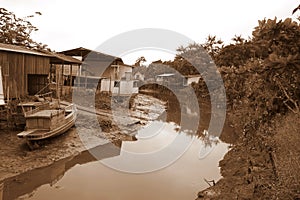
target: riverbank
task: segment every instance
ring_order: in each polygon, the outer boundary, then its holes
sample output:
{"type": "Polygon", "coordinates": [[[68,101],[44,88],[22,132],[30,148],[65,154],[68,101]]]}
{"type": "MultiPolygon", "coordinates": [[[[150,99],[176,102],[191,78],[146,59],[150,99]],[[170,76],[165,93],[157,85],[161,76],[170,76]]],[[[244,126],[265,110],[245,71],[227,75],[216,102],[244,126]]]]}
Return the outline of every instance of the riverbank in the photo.
{"type": "MultiPolygon", "coordinates": [[[[98,144],[102,144],[102,145],[111,143],[120,147],[123,141],[135,140],[134,135],[138,129],[146,123],[146,117],[158,117],[164,110],[164,102],[158,100],[146,95],[139,95],[134,98],[130,115],[132,119],[128,121],[128,116],[123,117],[121,107],[118,108],[118,112],[114,115],[118,117],[117,121],[111,112],[105,112],[104,115],[99,115],[96,117],[87,112],[79,111],[78,119],[74,127],[64,134],[58,137],[43,141],[38,149],[30,151],[25,141],[16,137],[20,130],[1,130],[0,138],[0,183],[7,178],[12,177],[30,170],[47,166],[53,163],[71,156],[75,156],[88,149],[94,147],[98,144]],[[129,123],[133,120],[136,123],[129,123]],[[97,141],[95,144],[95,137],[97,141]]],[[[101,109],[95,109],[102,113],[101,109]]],[[[123,108],[124,112],[128,108],[123,108]]]]}
{"type": "Polygon", "coordinates": [[[300,199],[300,174],[299,170],[300,166],[299,160],[300,154],[300,114],[290,113],[286,115],[278,115],[273,119],[267,123],[261,124],[257,130],[247,134],[242,134],[232,149],[228,152],[220,163],[222,179],[218,181],[215,185],[203,191],[199,192],[197,200],[206,199],[257,199],[300,199]]]}

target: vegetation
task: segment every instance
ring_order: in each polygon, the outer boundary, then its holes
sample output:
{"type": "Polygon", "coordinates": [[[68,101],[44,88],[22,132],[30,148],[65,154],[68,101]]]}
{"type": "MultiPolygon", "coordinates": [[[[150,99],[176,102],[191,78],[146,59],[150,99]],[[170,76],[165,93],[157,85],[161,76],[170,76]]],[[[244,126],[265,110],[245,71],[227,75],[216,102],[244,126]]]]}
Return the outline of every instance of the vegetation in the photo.
{"type": "Polygon", "coordinates": [[[1,43],[10,44],[21,46],[23,46],[30,49],[46,49],[47,45],[42,44],[35,41],[31,38],[31,34],[36,31],[38,31],[38,28],[31,24],[32,23],[28,20],[36,15],[41,15],[41,13],[36,11],[34,15],[27,16],[23,18],[18,18],[14,13],[9,11],[4,8],[0,8],[0,41],[1,43]]]}
{"type": "MultiPolygon", "coordinates": [[[[238,117],[239,124],[244,124],[245,127],[239,127],[243,129],[248,126],[254,127],[254,125],[268,120],[278,113],[284,114],[288,111],[299,114],[300,90],[300,28],[299,23],[289,18],[279,21],[276,19],[266,19],[259,21],[258,26],[254,28],[252,38],[246,40],[240,36],[233,37],[234,44],[224,46],[221,40],[217,40],[215,36],[209,36],[207,41],[204,45],[198,44],[191,44],[186,47],[179,47],[177,56],[174,61],[162,62],[177,70],[182,74],[196,74],[200,72],[193,66],[201,66],[200,71],[202,77],[210,75],[209,70],[212,69],[210,60],[206,55],[205,50],[208,52],[217,66],[222,76],[226,90],[228,107],[233,110],[237,111],[234,118],[238,117]]],[[[198,96],[209,96],[203,77],[198,84],[194,84],[193,86],[198,96]]],[[[215,77],[208,77],[210,81],[215,77]]]]}
{"type": "Polygon", "coordinates": [[[275,18],[274,20],[265,20],[259,21],[259,25],[253,30],[253,37],[250,41],[227,46],[222,49],[216,59],[216,62],[219,67],[224,80],[229,105],[233,108],[240,110],[247,109],[247,116],[243,116],[245,123],[250,121],[252,124],[256,122],[266,121],[278,113],[284,114],[288,111],[299,113],[300,91],[300,28],[298,23],[289,19],[279,21],[275,18]],[[236,55],[232,62],[227,59],[231,54],[236,55]]]}

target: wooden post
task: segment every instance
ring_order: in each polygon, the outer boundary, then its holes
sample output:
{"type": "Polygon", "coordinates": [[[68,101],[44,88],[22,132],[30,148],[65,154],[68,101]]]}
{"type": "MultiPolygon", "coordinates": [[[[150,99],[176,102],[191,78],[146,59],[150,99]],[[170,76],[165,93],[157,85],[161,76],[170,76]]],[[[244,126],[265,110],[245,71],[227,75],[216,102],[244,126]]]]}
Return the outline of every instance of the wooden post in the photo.
{"type": "Polygon", "coordinates": [[[61,77],[61,85],[60,92],[60,96],[61,98],[62,94],[64,83],[64,63],[62,63],[61,77]]]}
{"type": "Polygon", "coordinates": [[[56,85],[56,95],[57,99],[59,96],[58,92],[59,94],[59,85],[58,87],[59,81],[59,69],[57,69],[58,67],[59,66],[55,65],[55,77],[56,81],[55,79],[56,85]]]}
{"type": "Polygon", "coordinates": [[[70,90],[71,92],[72,84],[72,63],[70,66],[70,90]]]}
{"type": "Polygon", "coordinates": [[[78,63],[77,75],[76,73],[77,80],[76,80],[78,84],[77,83],[77,87],[80,87],[80,82],[81,72],[81,68],[79,64],[78,63]]]}
{"type": "Polygon", "coordinates": [[[20,89],[19,87],[20,91],[20,96],[26,94],[28,94],[28,82],[26,77],[25,68],[25,57],[23,53],[22,58],[22,71],[24,74],[24,79],[21,81],[23,82],[22,86],[21,87],[20,89]],[[23,81],[27,81],[25,82],[24,82],[23,81]]]}
{"type": "Polygon", "coordinates": [[[85,89],[87,89],[87,76],[85,71],[85,89]]]}
{"type": "Polygon", "coordinates": [[[109,79],[109,92],[111,92],[111,76],[109,79]]]}

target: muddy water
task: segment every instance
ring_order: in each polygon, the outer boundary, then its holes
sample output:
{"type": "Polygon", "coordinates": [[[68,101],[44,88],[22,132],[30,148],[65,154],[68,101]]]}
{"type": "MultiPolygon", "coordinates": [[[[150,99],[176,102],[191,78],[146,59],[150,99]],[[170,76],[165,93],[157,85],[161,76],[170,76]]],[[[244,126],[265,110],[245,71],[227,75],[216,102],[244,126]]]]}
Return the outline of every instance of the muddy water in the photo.
{"type": "MultiPolygon", "coordinates": [[[[34,170],[5,181],[1,187],[2,199],[41,199],[45,200],[50,199],[97,199],[113,200],[120,199],[124,200],[139,199],[152,199],[171,200],[195,199],[197,192],[208,187],[204,179],[217,181],[221,177],[219,170],[218,163],[228,150],[228,145],[218,140],[217,138],[209,137],[205,141],[191,136],[184,132],[179,132],[177,127],[174,123],[158,122],[157,121],[150,124],[146,127],[138,132],[138,140],[133,142],[123,142],[121,149],[116,149],[112,145],[108,144],[94,148],[92,152],[102,152],[102,161],[97,161],[89,151],[84,152],[77,156],[64,159],[50,166],[43,168],[34,170]],[[161,149],[165,149],[171,145],[179,135],[186,141],[191,142],[187,149],[180,158],[175,160],[172,164],[165,164],[158,170],[146,173],[128,173],[116,170],[111,168],[119,168],[124,171],[139,170],[136,166],[148,168],[153,163],[142,161],[144,163],[126,162],[129,154],[144,154],[156,152],[161,149]],[[206,144],[210,141],[210,145],[206,144]]],[[[162,155],[158,162],[167,159],[162,155]]]]}

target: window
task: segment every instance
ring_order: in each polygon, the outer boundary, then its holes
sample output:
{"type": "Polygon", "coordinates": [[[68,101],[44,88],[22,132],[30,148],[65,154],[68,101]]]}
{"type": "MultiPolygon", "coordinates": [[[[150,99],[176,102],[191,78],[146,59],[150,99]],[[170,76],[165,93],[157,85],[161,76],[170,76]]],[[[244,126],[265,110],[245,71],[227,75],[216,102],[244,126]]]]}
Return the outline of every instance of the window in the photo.
{"type": "Polygon", "coordinates": [[[120,81],[114,81],[114,87],[120,87],[120,81]]]}
{"type": "Polygon", "coordinates": [[[126,80],[127,81],[131,80],[131,77],[132,73],[130,72],[125,72],[125,76],[126,80]]]}

